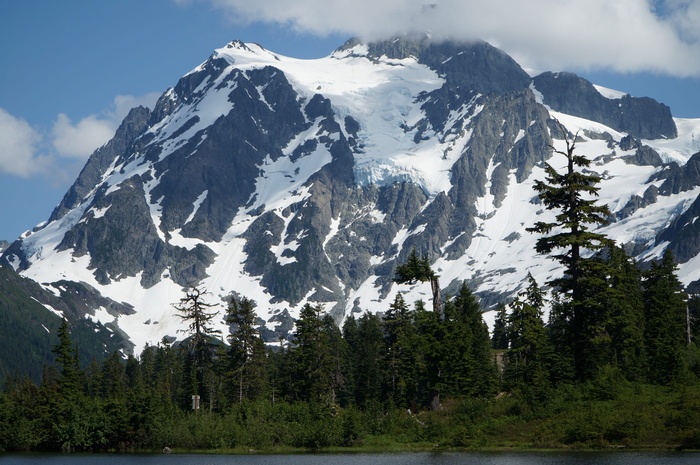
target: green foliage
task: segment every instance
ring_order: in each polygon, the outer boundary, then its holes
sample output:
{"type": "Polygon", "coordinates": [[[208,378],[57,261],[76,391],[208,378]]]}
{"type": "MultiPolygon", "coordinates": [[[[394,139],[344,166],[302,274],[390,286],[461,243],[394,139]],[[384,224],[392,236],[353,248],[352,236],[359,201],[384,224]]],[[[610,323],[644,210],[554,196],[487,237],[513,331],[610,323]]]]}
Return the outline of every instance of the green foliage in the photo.
{"type": "Polygon", "coordinates": [[[192,287],[185,292],[185,296],[181,298],[179,303],[173,305],[178,312],[178,316],[188,323],[188,329],[182,331],[189,334],[189,338],[185,341],[190,350],[185,360],[186,367],[185,372],[189,379],[187,391],[192,395],[199,395],[203,400],[208,398],[209,402],[213,401],[212,395],[213,391],[212,386],[207,382],[211,377],[211,362],[214,352],[213,348],[216,343],[215,335],[221,332],[211,327],[211,320],[219,313],[206,311],[214,305],[207,303],[204,299],[205,291],[196,287],[192,287]]]}
{"type": "Polygon", "coordinates": [[[653,263],[650,269],[645,273],[643,282],[645,306],[645,316],[646,322],[644,339],[649,360],[648,365],[648,376],[650,381],[665,384],[682,380],[685,375],[684,348],[687,344],[686,323],[686,295],[681,291],[682,287],[675,273],[676,268],[671,252],[667,250],[660,261],[653,263]]]}
{"type": "Polygon", "coordinates": [[[79,362],[77,353],[77,349],[73,346],[68,327],[67,321],[63,319],[58,331],[58,337],[59,341],[52,351],[54,353],[56,361],[60,368],[60,377],[59,381],[62,391],[68,396],[77,390],[79,386],[80,378],[79,362]]]}
{"type": "MultiPolygon", "coordinates": [[[[565,276],[551,282],[571,301],[571,344],[573,348],[575,374],[579,380],[586,377],[585,355],[586,337],[586,318],[582,290],[582,282],[591,261],[582,257],[584,250],[598,250],[612,243],[602,234],[590,232],[591,226],[605,224],[610,213],[606,205],[596,205],[595,199],[598,195],[600,176],[584,171],[591,163],[585,156],[575,154],[577,134],[571,139],[565,137],[566,151],[555,150],[555,153],[565,156],[567,164],[565,171],[562,175],[549,164],[545,165],[546,177],[545,181],[537,180],[534,187],[546,208],[556,212],[555,222],[538,221],[526,231],[542,234],[535,244],[537,253],[548,254],[559,251],[551,256],[565,267],[565,276]]],[[[559,123],[560,131],[567,135],[566,129],[559,123]]]]}
{"type": "MultiPolygon", "coordinates": [[[[206,308],[199,326],[206,357],[198,358],[195,324],[190,339],[174,346],[166,342],[144,349],[138,359],[116,352],[84,369],[79,364],[71,325],[64,320],[53,348],[56,363],[46,366],[40,385],[24,378],[7,378],[0,399],[0,450],[52,450],[81,451],[161,449],[165,445],[186,450],[215,449],[250,450],[290,447],[314,450],[341,447],[379,447],[383,449],[414,447],[474,448],[491,447],[574,447],[599,448],[614,445],[695,448],[700,437],[700,348],[687,342],[685,303],[670,254],[642,274],[621,249],[611,248],[588,260],[581,282],[580,309],[585,309],[581,340],[587,374],[583,380],[574,375],[573,323],[575,303],[554,292],[548,325],[541,320],[545,294],[530,275],[525,289],[509,307],[500,311],[506,342],[504,371],[499,375],[480,304],[465,283],[440,313],[426,310],[420,301],[410,310],[399,292],[383,318],[373,314],[347,318],[342,332],[320,306],[303,306],[292,345],[266,349],[256,330],[255,303],[243,297],[231,300],[227,318],[232,327],[228,346],[211,344],[206,308]],[[204,394],[200,411],[191,411],[190,395],[199,388],[204,394]]],[[[182,310],[193,310],[194,300],[182,310]]]]}
{"type": "Polygon", "coordinates": [[[376,314],[365,313],[355,324],[354,331],[350,332],[349,326],[347,334],[352,334],[351,339],[347,341],[349,358],[353,368],[353,394],[354,404],[362,408],[368,408],[373,402],[377,402],[381,398],[384,376],[383,367],[384,347],[382,323],[376,314]]]}
{"type": "Polygon", "coordinates": [[[442,309],[441,293],[438,275],[434,272],[430,266],[430,262],[427,256],[419,258],[415,249],[413,249],[407,258],[406,262],[397,266],[395,272],[394,282],[401,284],[414,284],[417,282],[430,282],[433,296],[433,310],[436,314],[441,315],[442,309]]]}
{"type": "Polygon", "coordinates": [[[340,332],[333,322],[322,318],[322,307],[305,304],[300,313],[300,318],[296,323],[296,331],[294,335],[294,345],[288,354],[294,365],[291,399],[330,405],[335,404],[342,380],[338,375],[338,366],[340,362],[342,349],[338,345],[340,341],[340,332]]]}
{"type": "Polygon", "coordinates": [[[504,376],[507,385],[512,388],[519,387],[530,390],[539,395],[544,395],[549,387],[551,378],[550,373],[553,357],[551,346],[548,340],[542,316],[542,308],[544,304],[544,296],[533,276],[528,273],[528,287],[511,305],[511,313],[508,318],[507,334],[510,348],[507,354],[504,376]]]}
{"type": "Polygon", "coordinates": [[[451,397],[468,395],[475,396],[488,396],[497,393],[497,370],[491,350],[491,343],[487,327],[482,317],[481,309],[473,294],[467,285],[463,283],[457,296],[445,306],[445,318],[442,324],[445,339],[441,341],[443,356],[441,371],[446,392],[451,397]]]}
{"type": "Polygon", "coordinates": [[[384,325],[385,341],[384,356],[385,388],[387,400],[392,405],[409,406],[416,402],[417,396],[417,374],[419,365],[418,340],[414,318],[414,314],[409,308],[404,300],[403,296],[399,291],[385,316],[384,325]]]}
{"type": "Polygon", "coordinates": [[[233,296],[229,302],[228,312],[226,320],[231,326],[231,332],[228,338],[230,346],[227,354],[228,364],[228,380],[230,396],[240,402],[246,399],[253,400],[264,396],[267,390],[266,363],[266,350],[262,339],[256,326],[255,302],[245,297],[239,299],[233,296]]]}
{"type": "Polygon", "coordinates": [[[414,248],[407,258],[406,263],[400,264],[396,268],[394,281],[403,284],[414,284],[419,281],[424,282],[429,281],[434,274],[430,266],[428,258],[426,257],[419,258],[415,249],[414,248]]]}
{"type": "Polygon", "coordinates": [[[491,338],[492,344],[492,348],[498,350],[503,350],[508,349],[507,316],[508,316],[506,304],[500,303],[497,308],[497,313],[491,338]]]}

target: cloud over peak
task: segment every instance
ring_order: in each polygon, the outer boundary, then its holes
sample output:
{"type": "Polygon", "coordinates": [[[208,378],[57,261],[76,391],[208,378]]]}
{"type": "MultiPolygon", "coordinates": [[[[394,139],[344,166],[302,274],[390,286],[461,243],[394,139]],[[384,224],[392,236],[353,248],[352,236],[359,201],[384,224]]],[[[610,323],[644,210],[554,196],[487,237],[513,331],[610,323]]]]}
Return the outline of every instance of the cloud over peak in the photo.
{"type": "Polygon", "coordinates": [[[506,51],[527,67],[553,70],[608,69],[620,72],[652,71],[681,77],[700,75],[700,0],[583,0],[540,0],[533,2],[518,0],[437,0],[433,3],[422,0],[356,0],[352,2],[333,0],[267,0],[263,2],[252,2],[248,0],[200,0],[209,2],[229,15],[234,21],[276,23],[298,31],[317,35],[342,34],[372,39],[379,39],[410,31],[432,31],[456,39],[483,39],[506,51]]]}

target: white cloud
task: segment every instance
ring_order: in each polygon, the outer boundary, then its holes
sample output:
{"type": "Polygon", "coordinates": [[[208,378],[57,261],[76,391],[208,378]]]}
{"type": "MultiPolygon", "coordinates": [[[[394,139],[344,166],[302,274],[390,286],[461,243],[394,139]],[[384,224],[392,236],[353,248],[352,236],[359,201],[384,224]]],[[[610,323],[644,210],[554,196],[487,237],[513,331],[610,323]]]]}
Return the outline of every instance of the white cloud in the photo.
{"type": "Polygon", "coordinates": [[[116,128],[114,122],[110,119],[102,119],[94,115],[86,117],[74,124],[66,114],[61,113],[57,117],[52,129],[52,143],[58,154],[63,157],[74,158],[86,158],[97,148],[104,144],[114,135],[116,128]]]}
{"type": "Polygon", "coordinates": [[[41,136],[31,125],[24,120],[13,116],[4,109],[0,108],[0,172],[25,178],[42,172],[47,158],[38,155],[38,149],[41,142],[41,136]]]}
{"type": "MultiPolygon", "coordinates": [[[[459,39],[484,39],[503,49],[527,67],[553,70],[574,69],[608,69],[621,72],[652,71],[683,77],[700,75],[700,0],[535,0],[434,0],[434,6],[425,7],[432,0],[357,0],[350,2],[343,0],[268,0],[257,2],[246,0],[207,0],[236,21],[278,23],[298,30],[323,36],[336,33],[371,38],[382,38],[409,31],[428,31],[459,39]]],[[[190,2],[173,0],[181,4],[190,2]]]]}
{"type": "Polygon", "coordinates": [[[42,174],[52,180],[60,179],[62,181],[73,178],[83,161],[96,149],[112,138],[118,126],[131,108],[141,105],[152,108],[160,94],[152,93],[142,96],[119,95],[115,98],[110,108],[100,115],[91,115],[83,118],[75,123],[64,113],[59,114],[49,134],[44,134],[30,125],[27,121],[0,108],[0,173],[26,178],[42,174]]]}
{"type": "Polygon", "coordinates": [[[119,95],[115,97],[113,104],[113,110],[109,114],[111,119],[119,123],[125,118],[130,110],[138,106],[142,106],[153,109],[158,98],[160,97],[161,93],[157,92],[153,92],[141,96],[125,95],[119,95]]]}
{"type": "Polygon", "coordinates": [[[88,157],[99,147],[108,141],[113,137],[118,126],[131,108],[140,105],[152,107],[159,94],[152,93],[142,96],[120,95],[115,98],[111,109],[100,116],[96,115],[89,115],[74,124],[68,116],[62,113],[58,115],[52,129],[52,144],[58,155],[62,157],[84,159],[88,157]]]}

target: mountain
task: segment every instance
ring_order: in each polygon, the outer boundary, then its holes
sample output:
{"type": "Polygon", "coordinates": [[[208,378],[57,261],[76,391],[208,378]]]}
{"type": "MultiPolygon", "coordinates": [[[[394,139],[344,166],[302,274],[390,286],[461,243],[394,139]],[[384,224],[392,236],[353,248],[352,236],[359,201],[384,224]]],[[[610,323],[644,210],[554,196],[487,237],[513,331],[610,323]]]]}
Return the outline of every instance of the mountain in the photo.
{"type": "Polygon", "coordinates": [[[532,188],[534,179],[544,179],[543,162],[561,164],[550,148],[564,146],[557,120],[578,137],[578,152],[594,160],[592,168],[602,174],[601,199],[614,212],[603,230],[641,261],[651,260],[669,246],[680,261],[680,278],[689,285],[700,280],[700,242],[695,222],[700,206],[700,120],[675,120],[667,106],[648,98],[638,98],[596,86],[570,73],[545,73],[531,78],[510,56],[484,42],[436,42],[425,36],[409,36],[368,44],[353,39],[324,59],[302,60],[281,56],[254,44],[232,41],[166,91],[152,110],[140,107],[130,111],[112,140],[95,152],[48,221],[18,239],[4,252],[1,260],[23,276],[55,290],[58,282],[77,283],[91,291],[86,316],[127,333],[135,347],[177,336],[183,325],[171,305],[180,299],[183,287],[200,285],[210,293],[210,303],[222,304],[219,327],[225,330],[223,299],[232,293],[254,298],[266,338],[273,342],[286,335],[304,302],[320,303],[339,321],[352,312],[383,311],[400,289],[409,301],[431,298],[430,285],[400,286],[392,282],[393,270],[413,249],[429,258],[446,293],[454,293],[462,280],[467,280],[488,307],[515,294],[530,271],[541,284],[561,272],[554,262],[533,252],[536,238],[524,229],[552,214],[541,207],[532,188]]]}
{"type": "MultiPolygon", "coordinates": [[[[58,342],[56,333],[64,317],[68,322],[74,344],[78,347],[81,361],[86,367],[94,360],[99,362],[115,351],[129,352],[133,349],[127,338],[116,327],[103,325],[94,318],[85,318],[84,315],[93,310],[86,305],[86,301],[95,299],[90,290],[78,283],[62,281],[43,287],[31,280],[21,277],[8,267],[0,266],[0,359],[0,384],[4,383],[12,376],[26,376],[38,383],[42,378],[44,366],[53,363],[52,349],[58,342]]],[[[96,297],[96,301],[106,303],[104,298],[96,297]]]]}

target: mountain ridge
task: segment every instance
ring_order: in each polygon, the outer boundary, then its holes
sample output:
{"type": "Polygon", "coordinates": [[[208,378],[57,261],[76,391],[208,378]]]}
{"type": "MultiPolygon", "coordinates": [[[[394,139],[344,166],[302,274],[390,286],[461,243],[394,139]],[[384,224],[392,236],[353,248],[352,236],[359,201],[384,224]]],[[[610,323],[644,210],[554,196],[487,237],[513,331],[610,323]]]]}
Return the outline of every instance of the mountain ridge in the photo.
{"type": "MultiPolygon", "coordinates": [[[[690,165],[673,163],[667,153],[689,160],[700,145],[679,148],[668,142],[700,131],[700,123],[679,128],[665,105],[631,97],[611,100],[577,79],[562,75],[530,78],[508,55],[484,42],[458,43],[402,38],[370,44],[350,40],[327,58],[300,61],[275,54],[255,44],[228,43],[162,95],[152,111],[137,107],[126,118],[112,140],[96,151],[46,224],[11,244],[1,259],[25,276],[46,284],[65,279],[84,283],[111,300],[128,304],[135,312],[104,317],[129,335],[137,346],[175,335],[180,323],[169,306],[185,286],[204,285],[217,303],[232,291],[256,299],[268,331],[277,338],[304,302],[319,302],[339,321],[353,312],[382,310],[399,289],[414,300],[431,296],[423,285],[400,289],[392,280],[393,270],[413,249],[430,259],[448,293],[465,278],[488,306],[515,293],[529,270],[543,283],[558,272],[554,265],[533,252],[534,238],[523,231],[536,216],[548,214],[533,200],[532,179],[542,178],[542,162],[552,160],[551,147],[563,143],[555,118],[581,139],[581,151],[594,159],[594,169],[608,172],[602,187],[615,215],[607,230],[641,259],[652,259],[668,242],[687,264],[698,254],[663,235],[665,230],[698,236],[683,224],[693,223],[699,178],[690,165]],[[589,101],[591,89],[600,96],[593,104],[562,107],[557,97],[569,95],[546,80],[572,81],[571,87],[587,89],[576,98],[589,101]],[[634,123],[618,118],[621,101],[629,108],[642,108],[634,123]],[[666,137],[658,144],[645,138],[666,137]],[[581,115],[605,120],[596,123],[581,115]],[[623,121],[615,127],[602,124],[623,121]]],[[[686,285],[699,279],[690,267],[684,268],[686,285]]]]}

